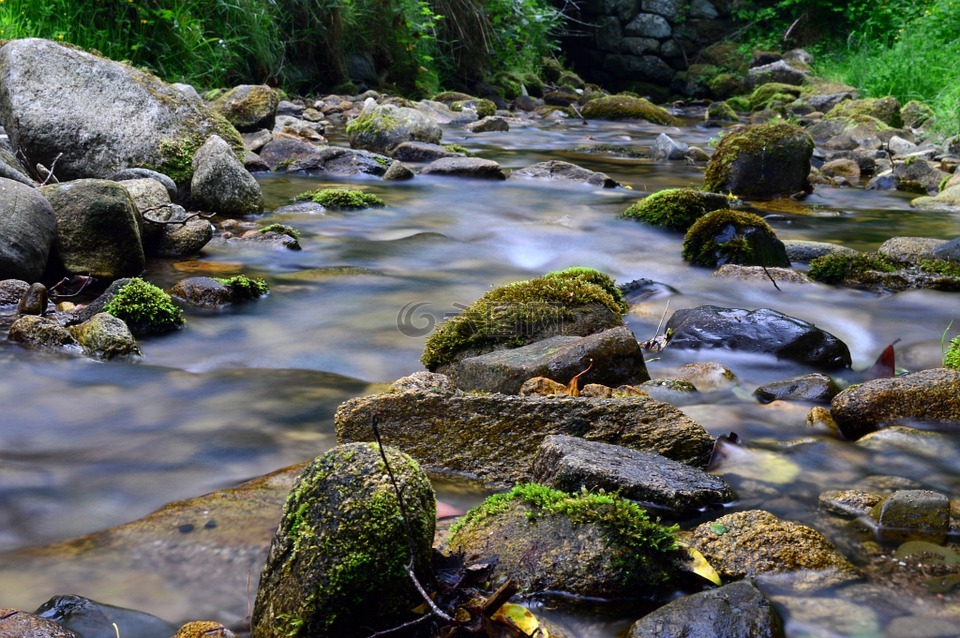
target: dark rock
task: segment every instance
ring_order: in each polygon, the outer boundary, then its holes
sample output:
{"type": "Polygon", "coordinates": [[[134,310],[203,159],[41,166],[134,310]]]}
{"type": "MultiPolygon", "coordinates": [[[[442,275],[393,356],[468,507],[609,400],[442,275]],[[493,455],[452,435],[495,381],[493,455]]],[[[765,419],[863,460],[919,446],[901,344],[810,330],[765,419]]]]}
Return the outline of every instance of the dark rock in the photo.
{"type": "Polygon", "coordinates": [[[671,348],[707,349],[722,348],[769,354],[781,359],[787,359],[825,370],[833,370],[849,367],[851,363],[850,353],[846,345],[836,337],[802,320],[765,308],[750,311],[742,309],[707,306],[677,310],[667,323],[665,328],[672,331],[671,348]]]}
{"type": "Polygon", "coordinates": [[[405,141],[396,146],[392,153],[392,157],[403,162],[415,162],[413,163],[429,162],[446,157],[456,157],[461,155],[448,150],[442,145],[438,144],[414,141],[405,141]]]}
{"type": "Polygon", "coordinates": [[[543,439],[533,466],[532,477],[534,481],[574,494],[584,487],[590,491],[602,490],[676,514],[729,502],[735,498],[733,491],[722,479],[695,468],[650,452],[643,452],[620,446],[561,435],[551,435],[543,439]]]}
{"type": "Polygon", "coordinates": [[[57,217],[49,202],[35,188],[0,176],[0,236],[3,240],[0,244],[0,279],[22,279],[31,282],[39,280],[44,271],[57,234],[57,217]]]}
{"type": "Polygon", "coordinates": [[[724,194],[706,192],[690,188],[674,188],[659,191],[633,204],[622,213],[624,217],[637,219],[653,225],[684,232],[697,220],[706,214],[716,210],[729,208],[729,200],[724,194]]]}
{"type": "Polygon", "coordinates": [[[17,307],[17,313],[20,315],[35,315],[42,316],[46,314],[48,307],[48,290],[42,283],[34,283],[24,292],[19,301],[17,307]]]}
{"type": "Polygon", "coordinates": [[[534,164],[511,172],[511,178],[521,178],[544,179],[569,182],[582,182],[596,187],[611,188],[619,187],[621,185],[604,173],[589,170],[572,163],[558,160],[551,160],[534,164]]]}
{"type": "Polygon", "coordinates": [[[781,638],[784,634],[781,620],[771,604],[750,581],[739,581],[714,589],[682,597],[654,611],[632,625],[625,638],[781,638]]]}
{"type": "Polygon", "coordinates": [[[179,298],[191,305],[206,308],[218,308],[233,302],[233,292],[230,287],[210,277],[190,277],[176,283],[169,291],[171,295],[179,298]]]}
{"type": "Polygon", "coordinates": [[[452,176],[482,179],[505,180],[506,175],[500,165],[496,161],[478,158],[458,157],[449,157],[435,160],[421,170],[421,174],[428,175],[452,176]]]}
{"type": "Polygon", "coordinates": [[[25,294],[27,293],[31,286],[28,282],[16,279],[4,279],[0,281],[0,306],[12,306],[19,305],[25,294]]]}
{"type": "Polygon", "coordinates": [[[945,542],[950,525],[950,499],[944,494],[929,490],[899,490],[885,499],[871,510],[870,516],[877,525],[877,533],[884,540],[902,542],[909,540],[924,540],[937,544],[945,542]]]}
{"type": "Polygon", "coordinates": [[[789,195],[809,190],[810,159],[815,145],[809,134],[798,126],[779,121],[771,123],[733,129],[721,140],[708,164],[704,179],[704,189],[713,192],[733,194],[749,198],[769,198],[789,195]]]}
{"type": "Polygon", "coordinates": [[[788,240],[783,242],[787,255],[791,262],[808,263],[814,259],[828,254],[841,253],[852,255],[857,254],[856,250],[839,245],[825,242],[820,242],[801,240],[788,240]]]}
{"type": "Polygon", "coordinates": [[[193,158],[193,174],[190,191],[191,198],[206,210],[230,216],[242,216],[262,213],[264,203],[260,185],[246,169],[229,144],[218,136],[212,135],[195,154],[193,158]]]}
{"type": "Polygon", "coordinates": [[[769,403],[776,400],[789,400],[823,404],[828,404],[841,391],[833,379],[827,375],[820,373],[810,373],[788,379],[765,384],[756,389],[752,394],[762,403],[769,403]]]}
{"type": "Polygon", "coordinates": [[[712,268],[729,264],[748,266],[789,267],[790,263],[784,246],[768,223],[757,214],[731,209],[720,209],[709,213],[697,219],[686,232],[681,251],[682,257],[694,265],[712,268]]]}
{"type": "Polygon", "coordinates": [[[893,175],[896,189],[902,191],[934,196],[939,193],[940,183],[950,175],[939,170],[926,161],[921,159],[908,162],[895,162],[893,170],[893,175]]]}
{"type": "Polygon", "coordinates": [[[831,413],[844,436],[849,439],[857,439],[880,428],[904,422],[922,422],[935,424],[939,422],[960,420],[960,371],[944,368],[936,368],[906,374],[898,377],[870,380],[848,388],[836,396],[831,403],[831,413]]]}
{"type": "Polygon", "coordinates": [[[39,616],[53,621],[85,638],[106,638],[115,637],[118,630],[122,636],[135,636],[139,638],[168,638],[176,632],[176,626],[144,612],[116,607],[76,595],[60,595],[50,599],[38,608],[36,612],[39,616]]]}
{"type": "Polygon", "coordinates": [[[283,137],[278,137],[267,142],[258,153],[261,159],[273,170],[289,167],[298,170],[300,166],[316,165],[319,163],[320,151],[318,147],[302,140],[283,137]]]}
{"type": "Polygon", "coordinates": [[[125,322],[107,313],[98,313],[85,322],[70,328],[71,333],[83,349],[85,354],[98,359],[109,360],[143,355],[136,340],[125,322]]]}
{"type": "Polygon", "coordinates": [[[933,250],[933,253],[935,258],[949,261],[960,262],[960,238],[954,238],[940,245],[933,250]]]}

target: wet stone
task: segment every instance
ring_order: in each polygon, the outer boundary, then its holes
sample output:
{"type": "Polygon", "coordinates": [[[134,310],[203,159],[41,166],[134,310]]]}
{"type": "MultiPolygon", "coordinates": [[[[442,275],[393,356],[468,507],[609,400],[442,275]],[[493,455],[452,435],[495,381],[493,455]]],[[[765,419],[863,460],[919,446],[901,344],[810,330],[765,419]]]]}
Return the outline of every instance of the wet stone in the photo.
{"type": "Polygon", "coordinates": [[[765,384],[757,388],[753,394],[761,403],[769,403],[776,400],[790,400],[824,404],[829,404],[830,400],[840,391],[835,381],[827,375],[820,373],[811,373],[792,378],[765,384]]]}
{"type": "Polygon", "coordinates": [[[877,494],[854,489],[846,490],[831,490],[822,492],[819,496],[819,506],[824,510],[841,516],[853,518],[867,515],[873,507],[882,501],[882,497],[877,494]]]}
{"type": "Polygon", "coordinates": [[[936,543],[945,541],[950,522],[950,502],[946,495],[930,490],[899,490],[871,510],[870,516],[877,524],[877,531],[881,538],[898,541],[915,540],[926,540],[936,543]]]}
{"type": "Polygon", "coordinates": [[[135,636],[139,638],[168,638],[176,632],[176,626],[147,613],[102,603],[77,595],[59,595],[50,599],[38,608],[36,613],[40,616],[53,621],[84,637],[110,636],[115,635],[114,623],[122,636],[135,636]]]}

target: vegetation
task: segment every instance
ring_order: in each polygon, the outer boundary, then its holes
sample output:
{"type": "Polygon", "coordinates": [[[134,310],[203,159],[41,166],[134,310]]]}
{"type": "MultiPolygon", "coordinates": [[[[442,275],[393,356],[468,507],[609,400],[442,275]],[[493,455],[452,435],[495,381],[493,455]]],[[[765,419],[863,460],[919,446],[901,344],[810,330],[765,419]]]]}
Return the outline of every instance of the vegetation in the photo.
{"type": "Polygon", "coordinates": [[[241,274],[228,278],[213,278],[217,281],[231,288],[237,300],[250,300],[259,298],[267,294],[270,289],[264,280],[260,278],[250,278],[245,275],[241,274]]]}
{"type": "Polygon", "coordinates": [[[104,311],[126,322],[132,333],[138,335],[171,331],[180,327],[184,322],[181,309],[173,303],[171,297],[160,288],[139,278],[134,278],[121,287],[104,307],[104,311]]]}
{"type": "Polygon", "coordinates": [[[331,189],[321,189],[302,193],[297,196],[297,200],[309,200],[319,204],[329,209],[350,210],[356,210],[374,207],[386,207],[386,202],[375,194],[355,189],[333,188],[331,189]]]}
{"type": "Polygon", "coordinates": [[[637,219],[658,227],[663,227],[671,230],[685,232],[697,219],[714,210],[730,208],[727,196],[720,194],[694,190],[689,188],[663,189],[635,203],[622,212],[623,217],[637,219]]]}
{"type": "Polygon", "coordinates": [[[897,269],[888,259],[876,253],[863,253],[852,255],[838,253],[821,256],[810,262],[809,276],[813,279],[828,284],[839,284],[863,271],[893,272],[897,269]]]}

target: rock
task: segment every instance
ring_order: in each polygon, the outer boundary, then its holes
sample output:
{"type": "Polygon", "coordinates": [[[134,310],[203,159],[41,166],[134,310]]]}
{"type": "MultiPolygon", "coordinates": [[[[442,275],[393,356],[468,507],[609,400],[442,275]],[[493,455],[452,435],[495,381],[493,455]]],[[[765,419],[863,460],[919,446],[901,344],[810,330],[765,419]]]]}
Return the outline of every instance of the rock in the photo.
{"type": "Polygon", "coordinates": [[[957,616],[945,617],[909,615],[891,619],[884,627],[884,638],[952,638],[960,634],[960,620],[957,616]]]}
{"type": "Polygon", "coordinates": [[[949,175],[935,167],[929,162],[922,159],[916,159],[912,161],[894,162],[893,175],[896,189],[902,191],[916,193],[923,195],[936,196],[940,191],[940,185],[949,175]]]}
{"type": "Polygon", "coordinates": [[[558,160],[549,160],[515,170],[511,174],[511,179],[519,178],[544,179],[555,181],[585,183],[595,187],[612,188],[620,187],[620,184],[604,173],[589,170],[572,163],[558,160]]]}
{"type": "Polygon", "coordinates": [[[389,154],[396,146],[405,141],[418,141],[438,144],[442,135],[442,128],[416,109],[385,104],[379,106],[372,98],[368,98],[364,103],[361,113],[347,125],[346,131],[349,137],[351,147],[379,153],[389,154]]]}
{"type": "Polygon", "coordinates": [[[168,196],[168,201],[176,201],[179,195],[177,185],[169,176],[154,170],[143,168],[127,168],[116,172],[108,178],[111,181],[121,182],[134,180],[151,179],[160,183],[166,189],[168,196]]]}
{"type": "Polygon", "coordinates": [[[483,118],[477,121],[466,124],[464,128],[468,131],[472,133],[499,132],[509,131],[510,128],[507,120],[503,117],[490,115],[483,118]]]}
{"type": "Polygon", "coordinates": [[[398,160],[394,160],[390,165],[381,178],[385,181],[403,181],[415,178],[415,172],[404,163],[398,160]]]}
{"type": "Polygon", "coordinates": [[[753,395],[762,403],[768,403],[778,400],[798,401],[828,405],[833,398],[841,391],[838,386],[832,378],[824,374],[815,372],[783,380],[765,384],[754,390],[753,395]]]}
{"type": "Polygon", "coordinates": [[[722,479],[697,468],[674,461],[657,454],[570,436],[552,435],[543,439],[533,465],[532,480],[565,492],[576,493],[585,487],[589,491],[603,490],[676,515],[729,502],[735,498],[733,491],[722,479]]]}
{"type": "Polygon", "coordinates": [[[116,280],[98,297],[72,314],[66,322],[72,326],[87,321],[99,312],[109,312],[126,323],[132,333],[137,336],[142,336],[167,332],[177,329],[183,325],[180,308],[173,303],[169,295],[159,288],[139,278],[116,280]]]}
{"type": "Polygon", "coordinates": [[[887,149],[893,156],[897,157],[906,155],[915,151],[919,148],[915,143],[895,135],[887,141],[887,149]]]}
{"type": "Polygon", "coordinates": [[[582,116],[587,119],[612,120],[645,120],[652,123],[667,126],[679,126],[681,121],[664,109],[653,104],[645,99],[623,95],[603,96],[589,101],[581,109],[582,116]]]}
{"type": "Polygon", "coordinates": [[[57,233],[53,257],[67,273],[91,275],[97,278],[109,280],[127,276],[139,275],[145,269],[146,263],[142,242],[142,220],[126,189],[120,183],[104,180],[82,179],[41,187],[40,192],[50,203],[56,215],[57,233]]]}
{"type": "Polygon", "coordinates": [[[25,281],[16,279],[4,279],[0,281],[0,306],[19,306],[23,299],[30,289],[32,285],[25,281]]]}
{"type": "Polygon", "coordinates": [[[596,383],[612,386],[641,383],[649,379],[641,350],[634,334],[625,325],[584,337],[568,336],[556,336],[522,347],[496,351],[473,357],[464,358],[440,369],[450,377],[459,389],[466,391],[490,392],[517,394],[526,380],[539,376],[548,376],[553,380],[566,384],[576,375],[590,367],[590,371],[579,379],[580,386],[596,383]]]}
{"type": "Polygon", "coordinates": [[[852,364],[848,347],[836,337],[806,322],[770,309],[763,308],[751,311],[707,305],[676,311],[664,327],[672,332],[671,347],[698,349],[727,348],[740,351],[769,354],[781,359],[787,359],[824,370],[847,368],[852,364]]]}
{"type": "Polygon", "coordinates": [[[653,155],[655,160],[680,160],[685,159],[685,155],[689,149],[689,145],[681,142],[677,142],[664,133],[660,133],[657,137],[654,144],[654,151],[653,155]]]}
{"type": "Polygon", "coordinates": [[[823,164],[820,170],[823,175],[831,178],[842,177],[853,183],[859,182],[860,176],[860,166],[855,160],[842,158],[832,160],[823,164]]]}
{"type": "Polygon", "coordinates": [[[546,397],[463,393],[437,387],[428,391],[413,389],[356,398],[341,404],[335,418],[338,440],[345,442],[372,440],[370,421],[376,414],[382,436],[419,460],[432,472],[472,477],[494,487],[530,479],[531,466],[543,437],[553,434],[580,436],[589,440],[614,443],[637,450],[657,453],[682,463],[704,466],[714,441],[703,428],[670,405],[645,396],[628,396],[609,399],[563,396],[546,397]]]}
{"type": "Polygon", "coordinates": [[[943,368],[936,368],[906,374],[898,377],[869,380],[848,388],[836,396],[831,403],[831,412],[843,435],[849,439],[857,439],[880,428],[906,421],[913,423],[920,422],[933,423],[960,420],[960,371],[943,368]]]}
{"type": "Polygon", "coordinates": [[[895,262],[909,264],[916,264],[923,260],[936,259],[936,249],[945,244],[946,240],[933,238],[913,237],[893,237],[883,242],[877,249],[877,253],[890,259],[895,262]]]}
{"type": "Polygon", "coordinates": [[[458,157],[449,157],[435,160],[422,169],[421,174],[426,175],[430,174],[435,175],[464,177],[478,179],[506,180],[506,175],[500,165],[496,161],[478,158],[458,157]]]}
{"type": "Polygon", "coordinates": [[[236,638],[234,633],[219,623],[211,621],[195,621],[186,624],[179,628],[173,638],[236,638]]]}
{"type": "Polygon", "coordinates": [[[818,498],[819,507],[831,513],[850,518],[854,518],[868,515],[872,508],[882,501],[882,497],[877,494],[855,489],[847,489],[843,490],[830,490],[821,492],[818,498]]]}
{"type": "MultiPolygon", "coordinates": [[[[42,283],[35,283],[30,285],[22,295],[17,305],[17,315],[35,315],[42,316],[46,314],[48,307],[48,290],[42,283]]],[[[8,281],[16,281],[14,280],[5,280],[8,281]]]]}
{"type": "Polygon", "coordinates": [[[783,242],[789,259],[793,262],[805,263],[809,262],[818,257],[829,254],[840,253],[851,255],[857,254],[857,251],[840,245],[823,242],[800,240],[788,240],[783,242]]]}
{"type": "Polygon", "coordinates": [[[932,252],[935,258],[948,261],[960,262],[960,238],[954,238],[934,248],[932,252]]]}
{"type": "Polygon", "coordinates": [[[781,620],[770,603],[750,581],[739,581],[714,589],[679,598],[645,616],[631,626],[625,638],[782,638],[784,634],[781,620]]]}
{"type": "Polygon", "coordinates": [[[316,166],[320,164],[320,148],[302,140],[283,137],[276,137],[265,143],[258,154],[271,170],[278,170],[282,168],[288,171],[306,170],[306,166],[316,166]]]}
{"type": "Polygon", "coordinates": [[[149,213],[150,218],[164,223],[158,224],[146,220],[145,227],[144,251],[149,257],[187,257],[197,254],[214,236],[214,226],[206,219],[188,214],[183,207],[174,204],[149,213]],[[148,230],[154,228],[159,230],[148,230]]]}
{"type": "Polygon", "coordinates": [[[53,319],[32,315],[26,315],[17,319],[10,327],[7,338],[10,341],[32,349],[37,349],[80,353],[80,349],[70,332],[53,319]]]}
{"type": "Polygon", "coordinates": [[[404,162],[424,163],[447,157],[457,157],[463,155],[450,151],[445,147],[438,144],[415,141],[405,141],[396,146],[392,153],[392,157],[397,160],[404,162]]]}
{"type": "Polygon", "coordinates": [[[903,125],[900,113],[900,105],[896,98],[890,96],[882,98],[869,98],[846,100],[839,103],[827,112],[825,117],[829,119],[855,119],[861,116],[867,116],[875,118],[890,127],[898,128],[903,125]]]}
{"type": "Polygon", "coordinates": [[[218,308],[233,302],[233,292],[229,286],[209,277],[190,277],[176,283],[170,290],[170,294],[191,305],[204,308],[218,308]]]}
{"type": "Polygon", "coordinates": [[[246,169],[228,144],[218,136],[212,135],[193,156],[193,175],[191,183],[191,198],[206,210],[229,216],[242,216],[262,213],[264,204],[260,185],[246,169]]]}
{"type": "Polygon", "coordinates": [[[31,187],[35,186],[35,182],[27,172],[15,155],[9,145],[7,139],[0,139],[0,178],[12,180],[31,187]]]}
{"type": "Polygon", "coordinates": [[[252,618],[252,634],[266,638],[293,636],[328,636],[359,637],[401,624],[422,601],[405,569],[409,559],[421,582],[429,582],[436,512],[435,496],[429,480],[414,460],[392,448],[382,450],[389,460],[392,477],[387,473],[377,444],[359,443],[339,446],[314,460],[301,474],[289,496],[261,576],[252,618]],[[393,480],[403,496],[403,508],[399,508],[393,480]]]}
{"type": "Polygon", "coordinates": [[[690,188],[677,188],[661,190],[633,204],[622,213],[623,217],[638,219],[652,225],[685,232],[695,221],[707,213],[716,210],[729,208],[729,200],[725,195],[701,191],[690,188]]]}
{"type": "Polygon", "coordinates": [[[788,268],[753,266],[745,266],[737,264],[725,264],[714,271],[712,276],[716,278],[730,278],[744,281],[759,282],[768,286],[772,280],[778,283],[797,284],[809,284],[813,281],[804,273],[788,268]]]}
{"type": "Polygon", "coordinates": [[[0,635],[11,638],[82,638],[82,637],[51,620],[16,609],[0,609],[0,635]]]}
{"type": "Polygon", "coordinates": [[[704,189],[712,192],[729,193],[748,198],[770,198],[789,195],[809,190],[810,159],[815,145],[809,134],[798,126],[779,121],[766,124],[731,129],[718,145],[706,169],[704,180],[704,189]]]}
{"type": "Polygon", "coordinates": [[[910,202],[911,207],[917,208],[923,210],[947,212],[955,213],[960,211],[960,187],[955,186],[944,190],[933,196],[922,196],[915,199],[910,202]]]}
{"type": "Polygon", "coordinates": [[[784,246],[767,222],[756,214],[730,209],[721,209],[706,214],[695,221],[686,232],[681,251],[682,257],[693,265],[712,268],[729,264],[772,267],[790,267],[790,262],[784,246]]]}
{"type": "Polygon", "coordinates": [[[241,133],[273,128],[276,117],[279,98],[278,92],[266,85],[240,85],[226,92],[215,100],[211,109],[224,117],[241,133]]]}
{"type": "Polygon", "coordinates": [[[903,542],[909,540],[923,540],[938,544],[945,542],[950,526],[950,500],[945,494],[929,490],[898,490],[871,509],[869,516],[878,525],[876,530],[880,538],[889,541],[903,542]]]}
{"type": "Polygon", "coordinates": [[[99,602],[77,595],[59,595],[50,599],[38,608],[36,614],[55,622],[85,638],[115,635],[117,631],[123,636],[135,636],[139,638],[168,638],[177,630],[175,626],[152,615],[139,611],[117,607],[99,602]]]}
{"type": "Polygon", "coordinates": [[[803,84],[809,73],[797,69],[788,62],[784,60],[778,60],[767,64],[751,67],[748,71],[747,77],[750,84],[756,86],[772,82],[794,85],[798,86],[803,84]]]}
{"type": "Polygon", "coordinates": [[[713,102],[708,105],[705,114],[705,126],[710,127],[720,127],[724,124],[729,123],[735,123],[739,121],[739,117],[731,106],[722,100],[713,102]]]}
{"type": "MultiPolygon", "coordinates": [[[[816,596],[804,597],[798,596],[771,596],[771,600],[788,620],[790,628],[796,626],[800,636],[818,637],[859,636],[882,636],[889,638],[875,610],[868,606],[840,598],[828,596],[816,596]]],[[[885,596],[896,597],[899,591],[890,591],[885,596]]],[[[920,638],[915,635],[910,638],[920,638]]]]}
{"type": "Polygon", "coordinates": [[[268,143],[274,139],[272,132],[265,128],[246,133],[241,133],[245,150],[253,153],[257,153],[268,143]]]}
{"type": "Polygon", "coordinates": [[[703,523],[691,531],[690,545],[699,551],[724,579],[754,578],[762,575],[801,571],[815,572],[817,577],[808,583],[809,589],[819,589],[860,579],[858,571],[823,535],[810,527],[779,519],[771,513],[760,510],[748,510],[723,516],[710,523],[703,523]]]}
{"type": "Polygon", "coordinates": [[[227,121],[211,114],[201,101],[192,98],[148,72],[48,40],[29,38],[7,42],[0,50],[0,121],[9,133],[12,146],[22,148],[28,158],[49,167],[61,152],[55,168],[56,176],[62,181],[83,178],[105,178],[124,168],[140,166],[167,174],[179,183],[189,183],[192,173],[191,160],[193,154],[211,134],[217,134],[238,150],[243,147],[239,134],[227,121]]]}
{"type": "Polygon", "coordinates": [[[675,405],[683,405],[700,402],[698,389],[691,383],[683,379],[673,377],[665,378],[661,377],[645,382],[637,389],[658,400],[675,405]]]}
{"type": "Polygon", "coordinates": [[[0,279],[22,279],[31,282],[39,280],[43,273],[57,233],[57,217],[49,202],[35,188],[0,176],[0,236],[3,240],[0,244],[0,279]]]}
{"type": "Polygon", "coordinates": [[[699,392],[720,391],[729,390],[738,385],[738,380],[735,374],[727,367],[717,362],[704,361],[682,365],[676,372],[676,378],[687,381],[696,387],[699,392]]]}
{"type": "Polygon", "coordinates": [[[650,521],[645,511],[631,501],[615,496],[580,493],[573,495],[534,484],[521,484],[504,494],[496,494],[468,512],[454,530],[449,540],[449,550],[462,553],[474,560],[493,565],[490,578],[494,586],[513,578],[523,592],[544,592],[600,598],[641,598],[658,596],[675,576],[682,554],[672,547],[673,539],[668,529],[650,521]]]}
{"type": "Polygon", "coordinates": [[[98,359],[109,360],[143,355],[136,341],[125,322],[107,313],[98,313],[88,320],[78,325],[70,327],[70,332],[83,349],[85,354],[98,359]]]}

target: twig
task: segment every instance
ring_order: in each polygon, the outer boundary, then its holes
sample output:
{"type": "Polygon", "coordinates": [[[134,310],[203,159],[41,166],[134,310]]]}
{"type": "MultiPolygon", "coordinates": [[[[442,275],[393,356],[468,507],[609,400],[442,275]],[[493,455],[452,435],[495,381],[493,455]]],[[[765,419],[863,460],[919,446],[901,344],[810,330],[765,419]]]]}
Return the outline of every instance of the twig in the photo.
{"type": "Polygon", "coordinates": [[[771,281],[776,289],[779,291],[781,291],[777,283],[771,274],[770,274],[765,265],[761,264],[761,266],[764,272],[771,281]]]}
{"type": "Polygon", "coordinates": [[[796,19],[790,26],[784,34],[781,42],[786,42],[789,38],[791,33],[796,26],[801,20],[804,16],[802,15],[796,19]]]}
{"type": "Polygon", "coordinates": [[[519,587],[518,583],[514,579],[510,579],[505,582],[489,597],[484,601],[481,607],[481,614],[488,618],[492,616],[498,610],[518,591],[519,587]]]}
{"type": "Polygon", "coordinates": [[[40,186],[46,185],[52,178],[56,184],[60,181],[55,177],[54,172],[56,165],[59,160],[63,155],[63,152],[60,152],[54,159],[49,169],[46,168],[39,164],[37,166],[38,169],[43,167],[47,174],[40,186]]]}
{"type": "Polygon", "coordinates": [[[176,220],[162,220],[154,219],[146,215],[146,213],[165,208],[170,208],[176,204],[166,203],[146,208],[141,211],[142,218],[148,222],[159,225],[184,225],[189,221],[197,217],[205,219],[210,219],[214,217],[216,213],[203,214],[202,212],[195,212],[182,219],[176,220]]]}

